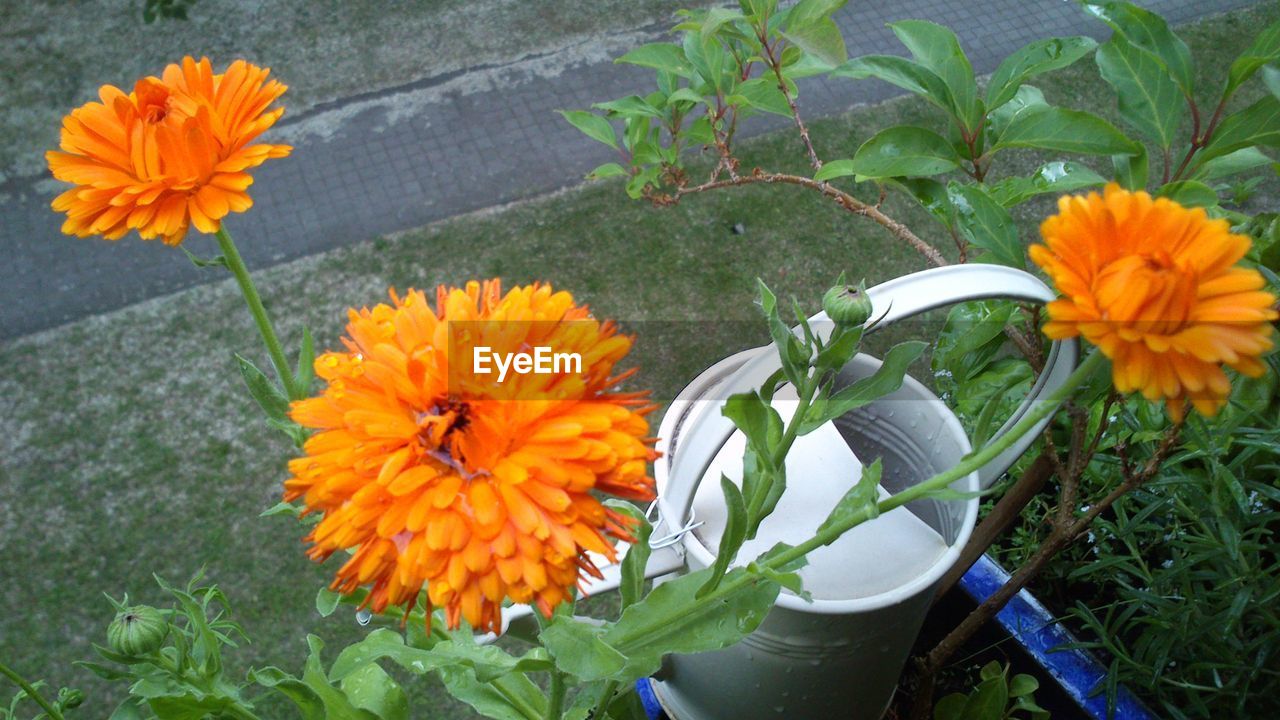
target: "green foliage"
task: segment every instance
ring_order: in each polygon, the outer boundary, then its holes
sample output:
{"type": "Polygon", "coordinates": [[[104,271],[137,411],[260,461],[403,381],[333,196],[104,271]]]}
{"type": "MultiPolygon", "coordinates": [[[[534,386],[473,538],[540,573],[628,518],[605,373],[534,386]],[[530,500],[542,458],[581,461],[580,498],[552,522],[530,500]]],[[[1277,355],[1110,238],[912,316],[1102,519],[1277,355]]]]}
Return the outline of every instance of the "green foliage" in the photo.
{"type": "Polygon", "coordinates": [[[980,681],[969,694],[955,693],[941,698],[934,707],[933,720],[1047,720],[1051,715],[1035,703],[1034,694],[1039,687],[1038,681],[1030,675],[1020,674],[1009,677],[1009,667],[993,661],[980,669],[980,681]]]}
{"type": "Polygon", "coordinates": [[[157,19],[188,20],[188,9],[195,5],[197,0],[145,0],[142,15],[144,22],[148,24],[154,23],[157,19]]]}

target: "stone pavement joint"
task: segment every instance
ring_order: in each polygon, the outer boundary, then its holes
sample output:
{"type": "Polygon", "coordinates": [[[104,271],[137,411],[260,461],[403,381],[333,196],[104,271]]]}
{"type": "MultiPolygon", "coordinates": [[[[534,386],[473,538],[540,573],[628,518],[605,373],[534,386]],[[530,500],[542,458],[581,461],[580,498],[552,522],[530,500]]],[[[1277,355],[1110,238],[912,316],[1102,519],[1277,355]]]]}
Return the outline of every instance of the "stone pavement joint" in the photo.
{"type": "MultiPolygon", "coordinates": [[[[260,268],[487,207],[541,195],[578,182],[592,168],[613,158],[610,150],[580,134],[555,112],[638,92],[652,84],[651,71],[610,61],[631,46],[660,39],[664,23],[601,41],[600,46],[530,56],[510,65],[477,67],[331,103],[281,123],[267,138],[296,145],[291,158],[274,161],[255,171],[254,209],[226,221],[251,268],[260,268]]],[[[193,268],[177,249],[162,253],[160,243],[142,243],[134,233],[117,243],[61,235],[62,218],[48,207],[55,190],[48,177],[6,182],[0,205],[0,239],[6,261],[0,265],[0,340],[9,339],[219,278],[193,268]]],[[[1102,38],[1109,30],[1085,15],[1076,3],[1059,0],[900,0],[892,4],[854,0],[835,16],[852,55],[905,52],[885,24],[898,19],[927,18],[955,29],[978,74],[990,73],[1005,56],[1029,42],[1043,37],[1082,34],[1102,38]]],[[[839,114],[858,104],[881,101],[902,92],[879,81],[811,78],[801,84],[801,110],[809,118],[839,114]]],[[[1142,3],[1176,24],[1253,4],[1253,0],[1152,0],[1142,3]]],[[[787,117],[753,118],[742,134],[756,134],[789,125],[787,117]]],[[[191,235],[186,243],[196,254],[214,255],[212,240],[191,235]]]]}

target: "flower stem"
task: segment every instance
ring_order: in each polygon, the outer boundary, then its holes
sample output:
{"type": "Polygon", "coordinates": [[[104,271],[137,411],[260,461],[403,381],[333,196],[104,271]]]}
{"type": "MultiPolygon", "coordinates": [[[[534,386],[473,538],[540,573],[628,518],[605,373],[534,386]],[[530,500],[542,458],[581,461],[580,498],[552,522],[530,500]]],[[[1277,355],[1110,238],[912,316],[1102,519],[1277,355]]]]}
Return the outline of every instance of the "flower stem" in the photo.
{"type": "Polygon", "coordinates": [[[606,718],[608,707],[619,687],[619,682],[615,680],[610,680],[605,683],[595,704],[595,709],[590,717],[594,718],[606,718]]]}
{"type": "Polygon", "coordinates": [[[302,399],[306,394],[306,389],[297,387],[295,377],[286,359],[280,342],[275,332],[250,275],[232,239],[224,227],[220,227],[216,234],[217,239],[228,268],[235,277],[254,320],[287,396],[292,400],[302,399]]]}
{"type": "Polygon", "coordinates": [[[560,720],[562,713],[563,703],[565,698],[566,690],[565,678],[563,673],[557,669],[553,668],[550,672],[550,686],[546,716],[547,720],[560,720]]]}
{"type": "MultiPolygon", "coordinates": [[[[948,487],[952,483],[979,469],[998,456],[1045,418],[1051,415],[1106,362],[1105,357],[1096,349],[1078,366],[1060,387],[1041,403],[1033,408],[1006,433],[981,449],[966,456],[956,465],[880,502],[874,512],[869,508],[864,508],[821,530],[811,538],[758,563],[762,567],[777,570],[836,540],[852,528],[874,517],[948,487]]],[[[716,602],[759,580],[759,576],[747,572],[724,583],[698,600],[699,604],[716,602]]],[[[620,646],[641,643],[650,632],[663,632],[671,619],[660,616],[616,639],[614,644],[620,646]]]]}
{"type": "Polygon", "coordinates": [[[25,692],[33,701],[37,703],[52,720],[63,720],[63,716],[59,710],[41,696],[39,692],[29,683],[12,669],[0,661],[0,673],[7,677],[25,692]]]}

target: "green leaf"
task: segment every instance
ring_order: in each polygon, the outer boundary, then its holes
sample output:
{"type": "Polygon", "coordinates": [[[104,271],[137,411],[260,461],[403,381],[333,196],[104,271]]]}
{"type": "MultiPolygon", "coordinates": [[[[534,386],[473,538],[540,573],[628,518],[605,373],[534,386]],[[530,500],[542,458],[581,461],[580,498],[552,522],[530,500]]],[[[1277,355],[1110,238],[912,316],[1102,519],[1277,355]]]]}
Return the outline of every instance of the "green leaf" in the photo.
{"type": "Polygon", "coordinates": [[[225,255],[218,255],[212,258],[202,258],[189,251],[185,246],[179,245],[179,247],[184,253],[192,264],[197,268],[214,267],[227,267],[227,261],[225,255]]]}
{"type": "Polygon", "coordinates": [[[822,168],[814,175],[814,180],[822,182],[831,180],[836,178],[854,175],[853,163],[853,159],[841,159],[831,161],[824,163],[822,168]]]}
{"type": "Polygon", "coordinates": [[[934,707],[933,720],[965,720],[964,711],[968,698],[962,693],[951,693],[938,701],[934,707]]]}
{"type": "Polygon", "coordinates": [[[908,59],[891,55],[869,55],[852,59],[836,68],[832,73],[833,76],[860,79],[872,77],[882,80],[920,96],[954,116],[956,105],[950,89],[944,80],[927,67],[908,59]]]}
{"type": "MultiPolygon", "coordinates": [[[[615,100],[592,104],[593,108],[625,116],[634,115],[661,118],[663,113],[638,95],[632,95],[615,100]]],[[[610,126],[610,137],[612,137],[612,127],[610,126]]]]}
{"type": "Polygon", "coordinates": [[[591,138],[614,148],[618,147],[614,130],[608,120],[591,112],[578,110],[566,111],[557,111],[575,127],[591,138]]]}
{"type": "Polygon", "coordinates": [[[1230,97],[1239,86],[1265,65],[1280,59],[1280,21],[1263,30],[1254,40],[1253,44],[1234,61],[1230,68],[1227,84],[1224,93],[1224,97],[1230,97]]]}
{"type": "Polygon", "coordinates": [[[746,507],[741,490],[729,478],[722,474],[720,480],[727,515],[725,528],[720,539],[712,572],[706,583],[697,592],[697,597],[702,597],[716,588],[745,540],[749,521],[746,507]]]}
{"type": "Polygon", "coordinates": [[[1034,86],[1023,84],[1016,92],[1012,99],[990,112],[988,117],[987,134],[991,137],[998,137],[1008,126],[1015,116],[1031,108],[1048,107],[1048,103],[1040,89],[1034,86]]]}
{"type": "Polygon", "coordinates": [[[848,0],[803,0],[791,9],[787,17],[787,28],[780,33],[791,43],[825,63],[834,66],[844,62],[847,58],[847,51],[843,37],[836,23],[830,19],[830,15],[845,4],[848,0]]]}
{"type": "Polygon", "coordinates": [[[758,77],[742,83],[736,88],[735,95],[730,97],[741,97],[746,104],[752,108],[763,111],[788,117],[792,116],[790,105],[778,86],[776,79],[769,77],[758,77]]]}
{"type": "Polygon", "coordinates": [[[861,477],[842,497],[817,529],[815,534],[821,534],[834,527],[844,526],[856,517],[860,517],[863,522],[879,517],[878,501],[879,487],[882,470],[881,459],[877,458],[870,465],[863,468],[861,477]]]}
{"type": "Polygon", "coordinates": [[[1160,148],[1169,149],[1173,143],[1187,107],[1178,87],[1170,77],[1156,56],[1116,36],[1099,48],[1095,58],[1101,75],[1115,90],[1121,116],[1139,132],[1155,142],[1160,148]]]}
{"type": "Polygon", "coordinates": [[[1137,153],[1131,154],[1116,154],[1111,157],[1116,181],[1124,188],[1132,191],[1145,190],[1148,181],[1149,165],[1147,151],[1145,145],[1139,144],[1137,153]]]}
{"type": "Polygon", "coordinates": [[[1031,177],[1011,177],[987,186],[987,190],[998,203],[1005,207],[1012,207],[1036,195],[1049,193],[1062,194],[1088,187],[1098,186],[1106,183],[1106,179],[1089,168],[1081,164],[1068,161],[1054,161],[1042,165],[1031,177]]]}
{"type": "Polygon", "coordinates": [[[591,171],[586,177],[587,180],[599,180],[611,177],[624,176],[629,175],[628,171],[619,164],[610,162],[600,165],[591,171]]]}
{"type": "Polygon", "coordinates": [[[906,20],[888,24],[899,39],[911,52],[917,61],[931,70],[944,81],[951,94],[954,114],[970,132],[976,129],[984,113],[978,94],[972,66],[959,44],[954,32],[944,26],[924,20],[906,20]]]}
{"type": "Polygon", "coordinates": [[[1259,145],[1271,147],[1280,147],[1280,99],[1274,96],[1267,95],[1240,112],[1227,116],[1218,127],[1207,146],[1198,154],[1197,161],[1201,163],[1229,154],[1241,149],[1259,145]]]}
{"type": "Polygon", "coordinates": [[[932,356],[932,369],[939,374],[947,374],[962,388],[969,379],[982,370],[1003,344],[1003,330],[1016,309],[1012,302],[995,300],[960,302],[950,310],[932,356]]]}
{"type": "Polygon", "coordinates": [[[1036,75],[1070,66],[1098,46],[1092,38],[1081,36],[1050,38],[1035,41],[1014,52],[1003,60],[992,75],[987,87],[986,106],[988,112],[1012,100],[1021,84],[1036,75]]]}
{"type": "Polygon", "coordinates": [[[1028,107],[1014,116],[989,152],[993,154],[1001,149],[1013,147],[1034,148],[1088,154],[1113,154],[1138,152],[1138,144],[1129,139],[1111,124],[1101,118],[1086,112],[1046,106],[1038,107],[1028,107]]]}
{"type": "Polygon", "coordinates": [[[315,601],[316,608],[321,617],[327,617],[333,614],[339,605],[342,599],[342,595],[327,588],[321,588],[318,592],[315,601]]]}
{"type": "Polygon", "coordinates": [[[409,720],[409,703],[406,695],[399,685],[382,668],[375,664],[369,664],[344,678],[339,686],[354,707],[371,713],[381,720],[409,720]]]}
{"type": "Polygon", "coordinates": [[[1163,185],[1155,194],[1159,197],[1165,197],[1187,207],[1214,207],[1218,205],[1219,201],[1218,195],[1213,189],[1201,182],[1188,180],[1189,181],[1177,181],[1163,185]]]}
{"type": "Polygon", "coordinates": [[[1255,147],[1247,147],[1231,153],[1214,158],[1200,165],[1195,172],[1190,175],[1189,179],[1198,180],[1204,182],[1220,179],[1266,166],[1272,163],[1271,158],[1261,152],[1255,147]]]}
{"type": "Polygon", "coordinates": [[[296,400],[302,399],[310,395],[314,379],[314,366],[315,354],[313,338],[308,328],[303,327],[303,338],[299,353],[295,374],[296,385],[301,397],[292,398],[296,400]]]}
{"type": "Polygon", "coordinates": [[[823,401],[815,401],[808,409],[799,428],[799,434],[805,434],[828,422],[893,392],[901,387],[908,366],[918,358],[928,344],[917,341],[910,341],[896,345],[887,352],[881,365],[871,376],[863,378],[845,387],[823,401]]]}
{"type": "Polygon", "coordinates": [[[1263,68],[1263,80],[1265,85],[1274,97],[1280,100],[1280,69],[1273,66],[1268,66],[1263,68]]]}
{"type": "Polygon", "coordinates": [[[1020,269],[1025,267],[1025,252],[1010,213],[980,185],[953,182],[948,183],[948,194],[955,213],[956,227],[969,244],[986,250],[991,261],[1020,269]]]}
{"type": "Polygon", "coordinates": [[[1025,674],[1018,674],[1013,677],[1010,683],[1009,690],[1009,696],[1015,698],[1028,696],[1035,692],[1039,687],[1039,681],[1033,676],[1025,674]]]}
{"type": "Polygon", "coordinates": [[[945,184],[936,180],[928,178],[894,178],[889,181],[902,188],[913,199],[919,204],[945,227],[949,229],[954,226],[954,211],[949,198],[945,184]]]}
{"type": "Polygon", "coordinates": [[[242,377],[252,396],[259,406],[269,418],[281,421],[287,420],[289,401],[282,391],[260,370],[248,360],[238,354],[234,355],[242,377]]]}
{"type": "Polygon", "coordinates": [[[513,657],[497,647],[490,645],[483,646],[453,641],[442,641],[427,649],[408,646],[400,634],[384,627],[372,632],[364,640],[346,647],[334,662],[329,675],[336,682],[367,664],[385,658],[410,671],[419,674],[448,667],[461,666],[474,671],[478,680],[484,682],[513,673],[548,670],[552,664],[544,651],[536,648],[519,658],[513,657]]]}
{"type": "Polygon", "coordinates": [[[688,102],[696,104],[704,102],[703,97],[686,86],[685,88],[680,88],[667,97],[667,105],[679,102],[688,102]]]}
{"type": "Polygon", "coordinates": [[[727,53],[719,43],[705,44],[701,42],[700,34],[688,31],[683,38],[683,49],[686,59],[705,83],[715,90],[721,90],[724,77],[724,69],[727,62],[732,62],[727,53]]]}
{"type": "Polygon", "coordinates": [[[778,584],[736,567],[725,576],[724,584],[734,584],[746,578],[742,587],[713,602],[696,599],[696,592],[707,580],[712,570],[705,569],[659,584],[642,600],[624,611],[616,624],[603,634],[603,640],[628,659],[626,668],[616,679],[626,682],[653,674],[660,667],[662,656],[668,653],[695,653],[719,649],[736,643],[755,629],[772,608],[780,589],[778,584]]]}
{"type": "Polygon", "coordinates": [[[622,610],[635,602],[642,596],[645,579],[645,571],[651,552],[649,541],[653,528],[641,511],[629,503],[619,500],[608,500],[605,504],[616,511],[623,513],[634,519],[637,524],[635,532],[636,542],[628,545],[620,567],[621,578],[619,588],[622,610]]]}
{"type": "Polygon", "coordinates": [[[556,667],[583,682],[612,678],[626,667],[627,658],[602,640],[603,628],[574,620],[566,616],[556,616],[548,626],[542,630],[539,637],[542,644],[554,659],[556,667]]]}
{"type": "Polygon", "coordinates": [[[1161,65],[1186,97],[1193,97],[1193,65],[1190,52],[1186,44],[1171,31],[1163,17],[1130,3],[1107,0],[1086,0],[1084,4],[1085,10],[1109,25],[1131,43],[1156,57],[1161,65]]]}
{"type": "Polygon", "coordinates": [[[967,720],[1002,720],[1008,701],[1007,687],[1002,676],[1001,676],[983,681],[968,699],[962,716],[967,720]]]}
{"type": "Polygon", "coordinates": [[[474,673],[464,667],[446,667],[439,671],[440,678],[451,696],[471,706],[480,716],[494,720],[526,720],[545,717],[547,701],[541,690],[526,676],[515,674],[501,678],[501,692],[495,684],[477,680],[474,673]]]}
{"type": "Polygon", "coordinates": [[[758,303],[765,318],[776,350],[780,358],[784,374],[791,383],[799,388],[807,375],[810,351],[780,318],[776,297],[762,280],[757,280],[759,297],[758,303]]]}
{"type": "Polygon", "coordinates": [[[933,131],[912,126],[895,126],[882,131],[867,140],[857,151],[853,159],[853,169],[860,177],[877,178],[909,176],[930,176],[950,171],[959,167],[961,159],[950,142],[933,131]]]}
{"type": "Polygon", "coordinates": [[[713,7],[707,11],[700,30],[701,41],[705,44],[715,41],[715,34],[724,25],[744,18],[742,12],[723,7],[713,7]]]}
{"type": "Polygon", "coordinates": [[[687,79],[693,75],[693,68],[686,58],[684,52],[681,47],[670,43],[651,43],[635,49],[618,58],[613,62],[637,65],[671,73],[687,79]]]}

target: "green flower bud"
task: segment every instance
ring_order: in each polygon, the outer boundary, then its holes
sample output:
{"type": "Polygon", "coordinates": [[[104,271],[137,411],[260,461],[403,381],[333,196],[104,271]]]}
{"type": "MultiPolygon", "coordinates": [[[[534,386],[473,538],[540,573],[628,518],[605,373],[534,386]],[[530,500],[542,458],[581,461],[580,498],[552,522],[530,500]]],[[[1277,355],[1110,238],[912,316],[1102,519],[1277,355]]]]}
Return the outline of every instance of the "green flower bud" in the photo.
{"type": "Polygon", "coordinates": [[[108,628],[108,644],[112,650],[126,656],[135,657],[152,653],[160,648],[168,634],[168,624],[162,612],[150,606],[140,605],[127,608],[118,613],[108,628]]]}
{"type": "Polygon", "coordinates": [[[865,291],[865,287],[860,284],[856,286],[844,284],[840,284],[831,288],[824,294],[822,307],[829,319],[839,327],[857,327],[863,325],[868,319],[872,312],[872,304],[865,291]]]}
{"type": "Polygon", "coordinates": [[[85,697],[84,693],[77,689],[61,688],[57,702],[60,709],[73,709],[78,707],[83,704],[85,697]]]}

